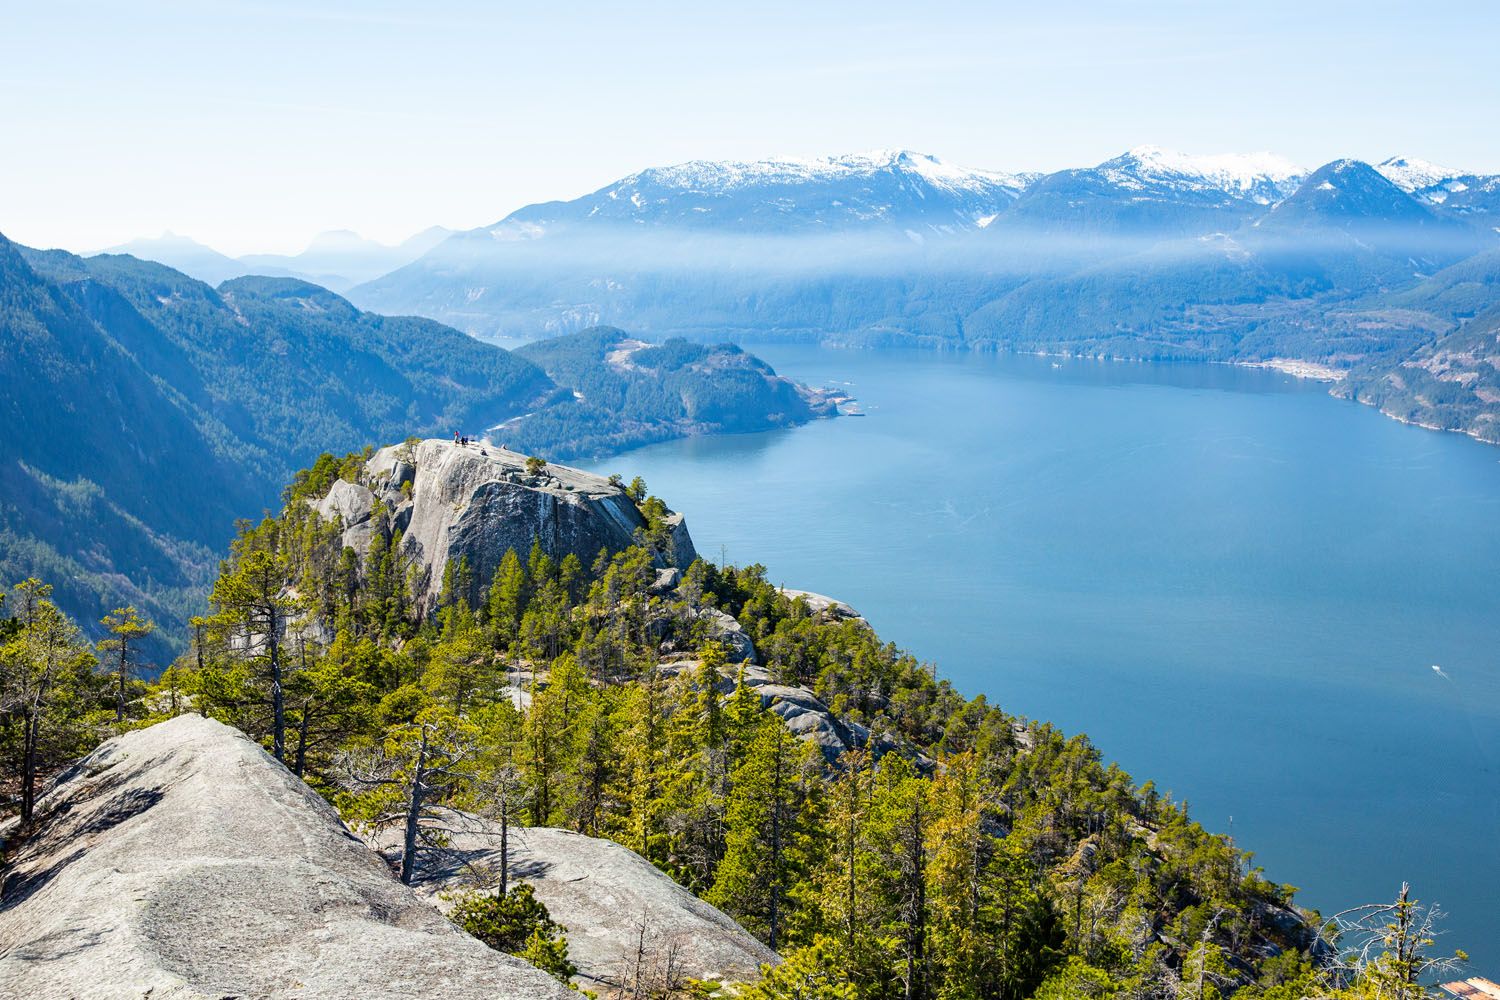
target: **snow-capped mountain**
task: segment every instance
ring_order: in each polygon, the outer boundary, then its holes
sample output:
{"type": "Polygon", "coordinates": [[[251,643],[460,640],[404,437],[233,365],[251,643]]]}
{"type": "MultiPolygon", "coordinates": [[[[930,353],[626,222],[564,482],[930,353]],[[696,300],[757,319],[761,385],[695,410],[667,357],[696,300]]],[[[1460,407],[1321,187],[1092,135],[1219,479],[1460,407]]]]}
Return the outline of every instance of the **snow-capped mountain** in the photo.
{"type": "Polygon", "coordinates": [[[1415,158],[1395,157],[1380,163],[1375,169],[1397,186],[1428,205],[1439,207],[1446,214],[1485,227],[1493,226],[1493,217],[1500,216],[1500,175],[1478,175],[1471,172],[1441,166],[1415,158]]]}
{"type": "Polygon", "coordinates": [[[644,170],[574,201],[547,203],[523,208],[490,229],[499,238],[532,238],[561,226],[582,223],[628,223],[634,225],[724,229],[753,232],[834,230],[889,225],[926,231],[966,230],[982,225],[1016,198],[1032,176],[962,168],[926,154],[898,150],[816,159],[770,159],[750,162],[696,161],[644,170]]]}
{"type": "Polygon", "coordinates": [[[1294,222],[1300,225],[1353,221],[1368,225],[1412,224],[1421,225],[1435,221],[1431,211],[1376,168],[1359,160],[1343,159],[1325,165],[1307,177],[1295,192],[1273,208],[1266,220],[1286,224],[1294,222]]]}
{"type": "Polygon", "coordinates": [[[1137,236],[1182,235],[1230,230],[1293,192],[1305,171],[1283,158],[1266,153],[1196,156],[1143,145],[1092,167],[1059,171],[1042,177],[1027,187],[1010,211],[996,221],[999,231],[1023,230],[1137,236]]]}
{"type": "Polygon", "coordinates": [[[1298,189],[1253,225],[1258,233],[1277,242],[1280,254],[1292,253],[1317,263],[1324,273],[1337,266],[1354,269],[1376,284],[1434,271],[1481,250],[1493,242],[1492,237],[1406,191],[1374,167],[1361,161],[1345,158],[1325,165],[1310,175],[1298,189]]]}
{"type": "Polygon", "coordinates": [[[1375,170],[1398,187],[1411,194],[1439,186],[1444,182],[1465,176],[1466,171],[1441,166],[1421,159],[1406,157],[1392,157],[1375,166],[1375,170]]]}
{"type": "MultiPolygon", "coordinates": [[[[423,314],[485,336],[533,337],[605,322],[657,335],[722,336],[731,331],[818,337],[852,331],[884,341],[964,339],[974,330],[1115,327],[1124,316],[1159,307],[1179,319],[1185,303],[1226,299],[1237,309],[1258,299],[1321,290],[1352,294],[1394,285],[1496,243],[1485,200],[1459,210],[1457,190],[1442,205],[1420,198],[1361,161],[1335,161],[1311,173],[1273,153],[1193,155],[1143,145],[1093,166],[1040,175],[963,168],[926,154],[900,150],[808,160],[696,161],[642,170],[574,200],[527,205],[491,226],[456,234],[416,261],[351,291],[354,302],[377,312],[423,314]],[[1109,286],[1095,312],[1066,319],[1068,302],[1109,286]],[[1024,282],[1009,311],[984,305],[1024,282]]],[[[1420,172],[1406,162],[1411,184],[1420,172]]]]}
{"type": "Polygon", "coordinates": [[[1307,171],[1286,159],[1272,153],[1193,155],[1147,145],[1133,148],[1120,156],[1104,162],[1094,169],[1122,190],[1161,193],[1199,193],[1220,194],[1266,206],[1280,200],[1295,190],[1307,171]]]}

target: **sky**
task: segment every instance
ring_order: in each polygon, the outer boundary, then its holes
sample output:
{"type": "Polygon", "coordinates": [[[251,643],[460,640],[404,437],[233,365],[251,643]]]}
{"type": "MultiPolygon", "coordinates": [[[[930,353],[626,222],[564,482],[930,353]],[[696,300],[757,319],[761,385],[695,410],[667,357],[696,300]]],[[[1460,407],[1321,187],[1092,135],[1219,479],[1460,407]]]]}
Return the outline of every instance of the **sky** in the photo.
{"type": "Polygon", "coordinates": [[[1155,0],[1027,3],[485,3],[277,0],[112,3],[0,1],[0,232],[21,243],[87,252],[171,229],[230,253],[298,251],[318,232],[345,228],[390,243],[435,224],[464,229],[489,224],[530,202],[576,197],[645,167],[689,160],[833,155],[879,148],[911,148],[967,166],[1016,171],[1091,165],[1141,143],[1200,153],[1270,150],[1309,167],[1346,155],[1374,161],[1402,154],[1481,172],[1500,173],[1499,2],[1155,0]]]}

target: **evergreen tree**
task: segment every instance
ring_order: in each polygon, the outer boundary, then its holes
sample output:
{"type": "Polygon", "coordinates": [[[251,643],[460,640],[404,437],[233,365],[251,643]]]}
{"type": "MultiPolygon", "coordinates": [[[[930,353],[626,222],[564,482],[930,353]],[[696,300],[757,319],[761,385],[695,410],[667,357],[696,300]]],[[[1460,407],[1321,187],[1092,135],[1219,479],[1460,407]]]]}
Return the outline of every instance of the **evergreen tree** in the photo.
{"type": "Polygon", "coordinates": [[[544,904],[537,900],[531,886],[522,882],[507,892],[503,891],[495,895],[469,894],[459,900],[449,914],[450,920],[474,937],[497,950],[518,956],[567,984],[578,969],[567,959],[567,946],[562,927],[552,920],[544,904]]]}
{"type": "Polygon", "coordinates": [[[90,721],[99,691],[95,657],[74,623],[51,600],[52,587],[29,578],[11,588],[12,619],[0,633],[6,639],[0,647],[0,716],[7,776],[20,786],[20,822],[28,824],[34,820],[38,779],[44,772],[85,750],[93,742],[90,721]]]}
{"type": "Polygon", "coordinates": [[[155,631],[155,624],[139,615],[134,607],[118,608],[100,622],[113,637],[98,644],[100,651],[106,653],[111,661],[111,669],[115,676],[115,702],[116,722],[123,722],[126,714],[127,689],[135,668],[139,642],[155,631]]]}
{"type": "Polygon", "coordinates": [[[282,557],[264,548],[251,547],[255,536],[243,536],[237,543],[236,559],[231,561],[231,568],[215,582],[209,598],[215,610],[212,621],[232,655],[249,665],[264,683],[271,711],[270,731],[273,756],[280,762],[286,758],[285,669],[283,643],[287,620],[298,604],[287,591],[287,567],[282,557]]]}
{"type": "Polygon", "coordinates": [[[788,918],[789,892],[804,870],[803,841],[808,832],[806,809],[809,792],[804,778],[812,762],[810,745],[794,738],[779,717],[767,711],[762,718],[743,760],[734,771],[727,809],[727,833],[725,854],[707,899],[734,915],[775,950],[788,918]]]}
{"type": "Polygon", "coordinates": [[[485,624],[490,643],[495,649],[508,650],[518,637],[521,616],[525,601],[526,575],[516,551],[512,548],[504,554],[487,594],[485,624]]]}

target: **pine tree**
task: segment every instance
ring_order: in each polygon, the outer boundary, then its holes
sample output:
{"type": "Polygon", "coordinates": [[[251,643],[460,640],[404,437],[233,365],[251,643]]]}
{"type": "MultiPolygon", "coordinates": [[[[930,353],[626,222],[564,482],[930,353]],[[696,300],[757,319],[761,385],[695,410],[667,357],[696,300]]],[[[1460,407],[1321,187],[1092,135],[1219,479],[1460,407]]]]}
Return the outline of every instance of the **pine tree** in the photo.
{"type": "Polygon", "coordinates": [[[545,686],[534,678],[530,706],[526,715],[522,753],[522,762],[531,788],[530,817],[533,825],[551,824],[569,805],[563,801],[565,775],[572,773],[575,760],[575,722],[588,701],[587,679],[573,656],[565,655],[552,664],[545,686]]]}
{"type": "Polygon", "coordinates": [[[51,586],[29,578],[11,588],[13,620],[0,633],[8,637],[0,647],[0,715],[7,768],[20,787],[20,813],[22,824],[34,819],[38,779],[45,770],[85,750],[91,742],[88,721],[98,690],[95,657],[74,623],[51,601],[51,586]]]}
{"type": "Polygon", "coordinates": [[[242,551],[242,555],[215,583],[209,598],[216,612],[212,620],[227,646],[241,659],[253,662],[263,677],[271,710],[272,754],[280,762],[286,757],[285,688],[283,641],[287,621],[297,604],[287,591],[287,574],[284,560],[270,551],[257,548],[242,551]]]}
{"type": "Polygon", "coordinates": [[[502,558],[487,594],[485,624],[489,639],[493,647],[499,650],[507,650],[516,641],[525,599],[526,575],[516,551],[510,547],[502,558]]]}
{"type": "Polygon", "coordinates": [[[155,624],[139,615],[134,607],[118,608],[101,620],[101,625],[114,636],[100,643],[98,649],[110,655],[116,683],[116,722],[123,722],[125,718],[128,685],[134,669],[140,641],[155,631],[155,624]]]}
{"type": "Polygon", "coordinates": [[[797,740],[775,713],[765,712],[742,762],[734,771],[728,804],[726,849],[712,888],[705,898],[732,914],[775,949],[782,939],[791,889],[803,870],[802,841],[808,833],[805,812],[807,793],[802,776],[811,762],[809,745],[797,740]]]}

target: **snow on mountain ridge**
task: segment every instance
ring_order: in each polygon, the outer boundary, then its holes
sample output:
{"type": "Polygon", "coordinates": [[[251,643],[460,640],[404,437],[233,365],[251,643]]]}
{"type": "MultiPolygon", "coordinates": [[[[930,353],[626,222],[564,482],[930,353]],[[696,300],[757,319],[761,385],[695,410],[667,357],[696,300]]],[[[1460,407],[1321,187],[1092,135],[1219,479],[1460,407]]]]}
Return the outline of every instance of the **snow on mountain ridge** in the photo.
{"type": "Polygon", "coordinates": [[[1377,171],[1402,190],[1412,193],[1434,187],[1463,176],[1468,176],[1470,172],[1442,166],[1421,159],[1406,157],[1392,157],[1375,166],[1377,171]]]}
{"type": "Polygon", "coordinates": [[[799,184],[868,177],[885,170],[913,174],[936,187],[963,193],[993,192],[998,188],[1016,193],[1024,188],[1030,176],[961,167],[930,155],[904,150],[878,150],[867,153],[818,158],[771,158],[754,161],[724,161],[696,160],[670,166],[649,168],[623,179],[610,188],[621,189],[647,182],[692,193],[725,193],[757,186],[799,184]]]}
{"type": "Polygon", "coordinates": [[[1127,189],[1144,187],[1148,184],[1184,187],[1193,190],[1218,190],[1249,197],[1264,202],[1290,192],[1307,171],[1283,157],[1268,152],[1192,155],[1151,145],[1137,146],[1118,157],[1101,163],[1098,169],[1112,182],[1127,189]]]}

